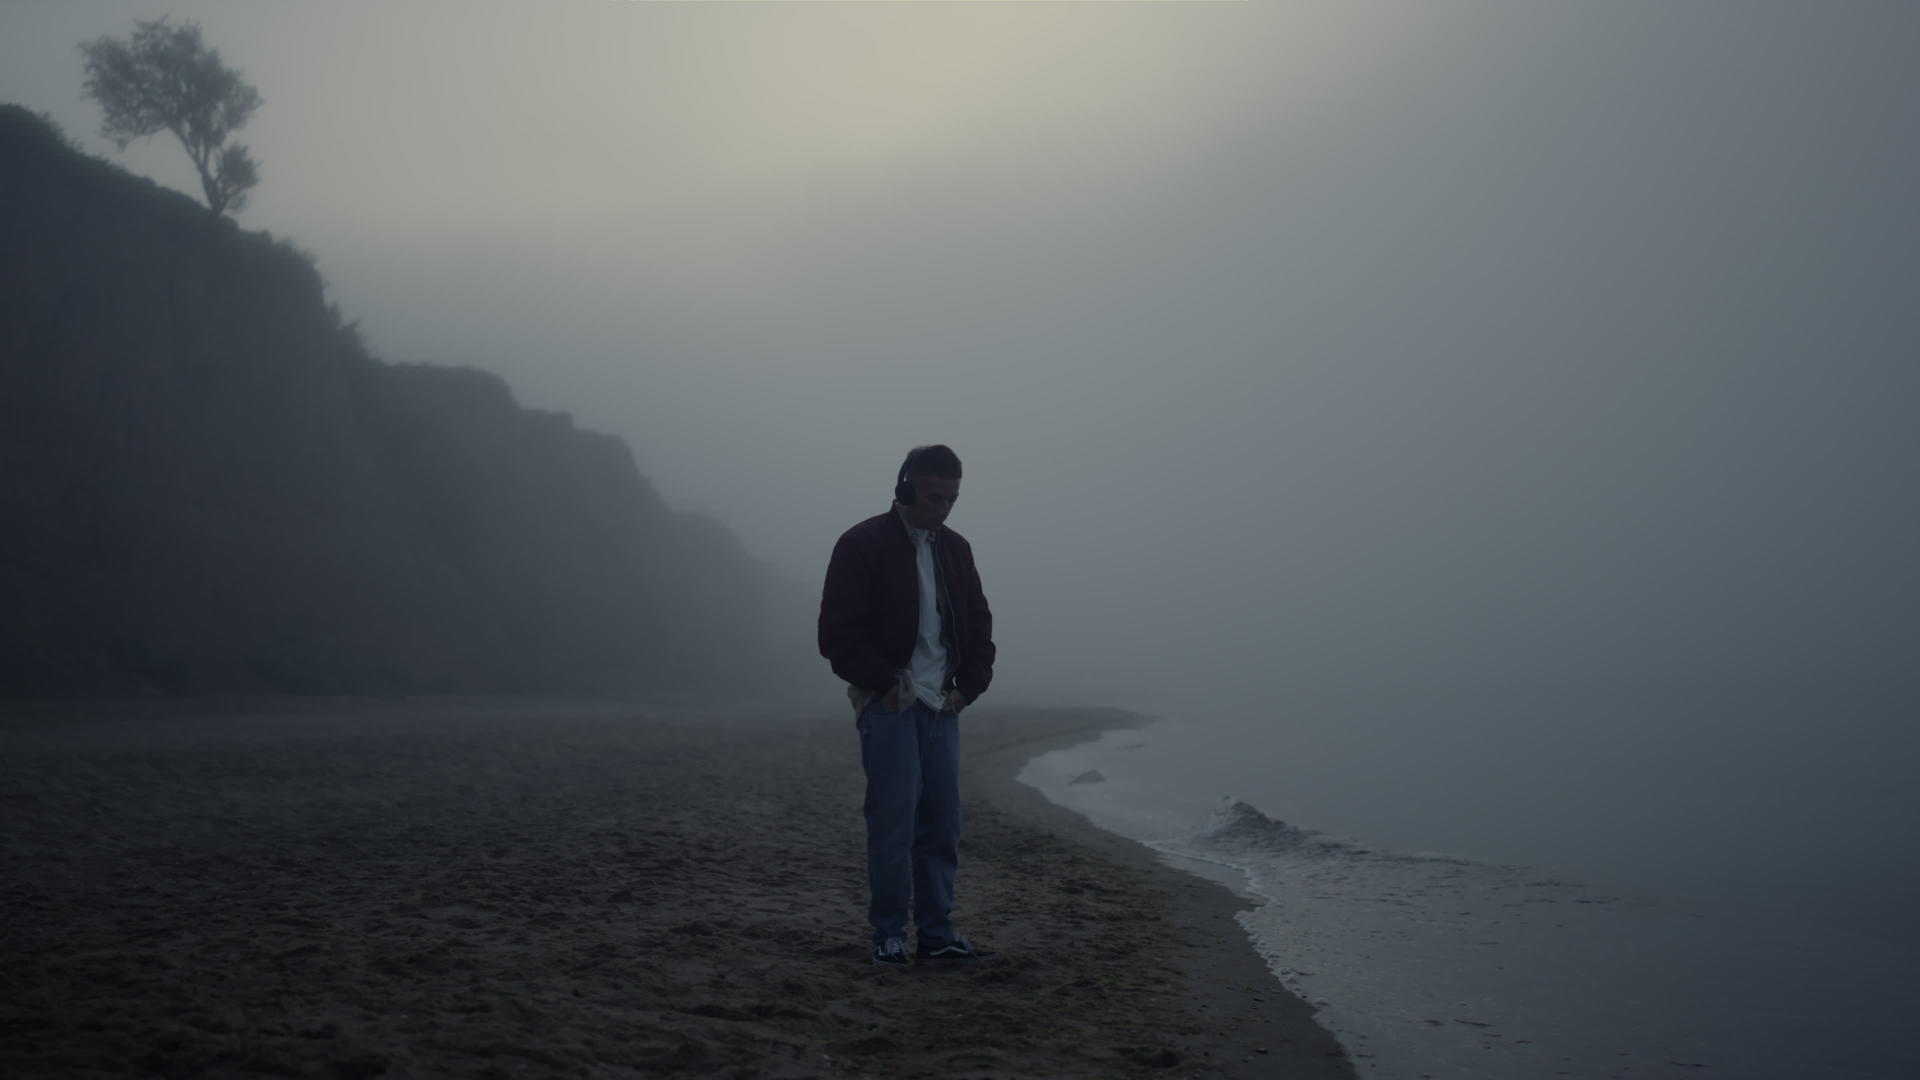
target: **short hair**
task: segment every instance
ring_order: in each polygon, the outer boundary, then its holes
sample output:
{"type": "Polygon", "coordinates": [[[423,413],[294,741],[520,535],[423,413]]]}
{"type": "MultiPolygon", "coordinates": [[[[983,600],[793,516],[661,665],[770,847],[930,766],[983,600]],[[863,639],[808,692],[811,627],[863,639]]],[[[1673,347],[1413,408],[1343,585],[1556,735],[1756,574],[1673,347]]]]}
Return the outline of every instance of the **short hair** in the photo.
{"type": "Polygon", "coordinates": [[[911,476],[930,476],[957,479],[962,478],[962,465],[956,454],[944,444],[933,444],[914,448],[909,452],[900,469],[898,478],[903,480],[911,476]]]}

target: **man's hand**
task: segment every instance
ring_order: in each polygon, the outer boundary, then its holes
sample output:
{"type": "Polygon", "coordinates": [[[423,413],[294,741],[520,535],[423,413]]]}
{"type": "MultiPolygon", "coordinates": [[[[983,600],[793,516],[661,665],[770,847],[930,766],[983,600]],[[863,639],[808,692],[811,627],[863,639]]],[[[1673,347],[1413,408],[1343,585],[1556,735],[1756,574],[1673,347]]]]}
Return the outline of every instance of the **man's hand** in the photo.
{"type": "Polygon", "coordinates": [[[898,713],[900,704],[900,691],[898,685],[890,689],[882,696],[881,703],[883,711],[891,713],[898,713]]]}
{"type": "Polygon", "coordinates": [[[968,699],[962,692],[955,688],[947,691],[942,707],[942,711],[957,714],[968,704],[968,699]]]}

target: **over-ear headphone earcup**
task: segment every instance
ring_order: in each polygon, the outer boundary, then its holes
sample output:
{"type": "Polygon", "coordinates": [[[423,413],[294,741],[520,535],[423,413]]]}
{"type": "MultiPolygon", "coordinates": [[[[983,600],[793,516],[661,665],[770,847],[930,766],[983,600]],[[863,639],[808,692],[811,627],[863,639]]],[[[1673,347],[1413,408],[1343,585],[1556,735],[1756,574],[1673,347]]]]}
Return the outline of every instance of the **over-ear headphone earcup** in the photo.
{"type": "Polygon", "coordinates": [[[916,494],[910,479],[912,467],[922,448],[917,447],[909,452],[899,471],[894,491],[895,499],[903,505],[910,505],[915,502],[916,494]]]}

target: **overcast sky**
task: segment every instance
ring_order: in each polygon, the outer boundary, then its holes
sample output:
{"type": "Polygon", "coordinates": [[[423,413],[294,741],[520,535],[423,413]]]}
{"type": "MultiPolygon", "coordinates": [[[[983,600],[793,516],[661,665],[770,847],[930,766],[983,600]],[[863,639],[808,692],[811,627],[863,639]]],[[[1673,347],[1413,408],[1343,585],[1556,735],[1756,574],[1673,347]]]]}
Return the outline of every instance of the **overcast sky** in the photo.
{"type": "Polygon", "coordinates": [[[120,153],[98,138],[75,44],[166,12],[193,20],[266,99],[244,136],[262,164],[262,183],[239,220],[315,252],[334,299],[386,360],[478,365],[506,375],[523,401],[623,436],[667,499],[733,525],[752,552],[815,594],[835,535],[886,505],[894,467],[912,444],[947,441],[967,464],[953,526],[971,537],[997,614],[1008,693],[1125,699],[1387,680],[1422,686],[1857,688],[1883,717],[1910,705],[1919,606],[1920,206],[1920,7],[1911,3],[616,3],[13,3],[0,6],[0,99],[43,110],[104,157],[193,192],[180,150],[159,138],[120,153]]]}

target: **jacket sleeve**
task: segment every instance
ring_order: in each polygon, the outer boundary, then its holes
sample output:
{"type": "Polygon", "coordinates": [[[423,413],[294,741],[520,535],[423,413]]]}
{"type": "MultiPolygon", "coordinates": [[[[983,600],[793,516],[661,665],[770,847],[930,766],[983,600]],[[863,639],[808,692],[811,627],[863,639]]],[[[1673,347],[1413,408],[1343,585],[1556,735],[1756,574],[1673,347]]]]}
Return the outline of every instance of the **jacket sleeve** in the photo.
{"type": "Polygon", "coordinates": [[[896,677],[870,633],[872,622],[872,567],[866,555],[849,535],[843,535],[835,545],[826,575],[817,629],[818,647],[835,674],[852,685],[867,689],[880,689],[893,685],[896,677]]]}
{"type": "Polygon", "coordinates": [[[964,562],[961,585],[967,592],[969,605],[966,633],[965,664],[954,676],[956,686],[971,704],[986,691],[992,680],[996,649],[992,639],[992,615],[982,589],[980,578],[969,547],[964,562]]]}

